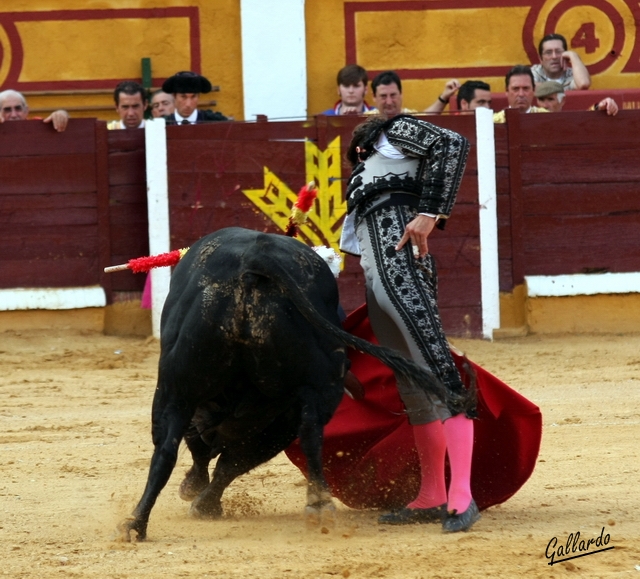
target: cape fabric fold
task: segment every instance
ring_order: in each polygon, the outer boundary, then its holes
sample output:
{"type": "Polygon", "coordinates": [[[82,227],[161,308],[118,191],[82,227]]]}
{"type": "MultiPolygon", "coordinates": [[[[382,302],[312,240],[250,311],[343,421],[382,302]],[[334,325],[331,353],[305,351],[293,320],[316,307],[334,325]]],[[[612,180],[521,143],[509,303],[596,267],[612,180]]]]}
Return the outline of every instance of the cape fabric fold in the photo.
{"type": "MultiPolygon", "coordinates": [[[[333,418],[325,428],[323,457],[325,475],[334,496],[349,507],[361,509],[370,508],[390,509],[404,506],[416,497],[419,488],[420,470],[411,427],[408,422],[396,386],[393,372],[375,358],[349,349],[352,371],[364,385],[365,400],[356,401],[345,395],[333,418]]],[[[475,422],[472,473],[472,492],[480,510],[504,502],[522,487],[533,471],[539,451],[542,429],[542,417],[539,408],[480,366],[452,351],[456,364],[468,386],[470,378],[465,367],[470,365],[476,375],[478,394],[478,418],[475,422]]],[[[344,321],[344,330],[376,344],[367,315],[366,306],[361,306],[344,321]]],[[[286,451],[287,456],[306,476],[306,460],[296,440],[286,451]]]]}

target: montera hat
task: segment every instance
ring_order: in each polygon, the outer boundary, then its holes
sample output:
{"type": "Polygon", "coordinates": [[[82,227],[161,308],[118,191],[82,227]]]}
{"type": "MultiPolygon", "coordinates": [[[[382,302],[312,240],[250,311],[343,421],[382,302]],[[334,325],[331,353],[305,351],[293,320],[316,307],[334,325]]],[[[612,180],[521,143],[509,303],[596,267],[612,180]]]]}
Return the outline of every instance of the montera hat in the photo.
{"type": "Polygon", "coordinates": [[[212,90],[212,86],[209,80],[203,76],[191,71],[181,71],[170,77],[163,83],[162,88],[163,91],[170,94],[181,93],[207,93],[212,90]]]}
{"type": "Polygon", "coordinates": [[[539,98],[544,97],[550,96],[554,94],[564,94],[564,88],[562,84],[558,82],[554,81],[545,81],[536,85],[535,92],[535,97],[539,98]]]}

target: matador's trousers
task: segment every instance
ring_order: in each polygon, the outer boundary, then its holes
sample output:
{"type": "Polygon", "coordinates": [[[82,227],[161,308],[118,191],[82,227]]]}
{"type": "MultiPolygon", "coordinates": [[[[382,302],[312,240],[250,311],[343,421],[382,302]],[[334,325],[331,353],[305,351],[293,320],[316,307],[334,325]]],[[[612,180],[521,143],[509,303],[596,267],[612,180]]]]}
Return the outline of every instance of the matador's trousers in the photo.
{"type": "MultiPolygon", "coordinates": [[[[415,362],[430,369],[450,392],[464,394],[465,389],[452,357],[442,326],[437,304],[437,275],[434,260],[430,254],[418,259],[414,258],[410,241],[399,251],[395,250],[407,225],[417,214],[417,209],[403,205],[378,208],[362,219],[356,230],[361,252],[361,263],[366,280],[367,300],[370,323],[378,341],[383,345],[398,350],[415,362]]],[[[425,424],[436,420],[444,420],[460,412],[441,401],[434,401],[421,389],[398,384],[399,392],[405,406],[411,425],[425,424]]]]}

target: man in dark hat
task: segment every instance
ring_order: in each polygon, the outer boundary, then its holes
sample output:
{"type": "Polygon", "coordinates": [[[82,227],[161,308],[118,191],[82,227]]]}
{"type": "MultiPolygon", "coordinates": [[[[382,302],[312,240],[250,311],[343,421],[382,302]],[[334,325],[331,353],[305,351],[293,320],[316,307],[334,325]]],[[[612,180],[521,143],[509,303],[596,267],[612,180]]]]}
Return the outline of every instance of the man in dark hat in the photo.
{"type": "Polygon", "coordinates": [[[165,93],[173,94],[175,99],[175,112],[165,117],[168,124],[195,124],[204,122],[229,120],[223,114],[209,110],[202,111],[197,109],[200,93],[207,93],[212,90],[212,86],[208,79],[203,76],[191,71],[183,71],[177,73],[166,80],[161,87],[165,93]]]}

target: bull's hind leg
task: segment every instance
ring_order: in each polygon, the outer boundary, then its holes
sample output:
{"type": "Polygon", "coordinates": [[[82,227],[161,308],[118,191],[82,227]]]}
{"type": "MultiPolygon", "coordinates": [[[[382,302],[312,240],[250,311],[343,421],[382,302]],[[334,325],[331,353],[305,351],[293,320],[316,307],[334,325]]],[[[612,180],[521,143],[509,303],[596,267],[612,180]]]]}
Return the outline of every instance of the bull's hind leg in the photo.
{"type": "Polygon", "coordinates": [[[131,541],[131,530],[136,532],[138,541],[145,540],[150,513],[161,491],[168,481],[176,463],[179,445],[189,425],[193,412],[193,408],[186,408],[185,404],[163,403],[162,388],[159,386],[154,399],[152,418],[152,435],[154,446],[146,487],[140,501],[130,517],[121,522],[118,526],[122,540],[131,541]]]}
{"type": "Polygon", "coordinates": [[[320,524],[329,525],[335,525],[335,509],[330,490],[323,474],[322,459],[323,431],[324,424],[313,407],[315,405],[309,405],[304,409],[299,434],[301,448],[307,460],[308,470],[307,504],[305,510],[306,521],[308,526],[315,526],[320,524]]]}
{"type": "Polygon", "coordinates": [[[193,501],[190,511],[191,515],[198,518],[216,519],[221,517],[223,513],[221,498],[226,488],[238,477],[271,459],[286,448],[296,439],[297,426],[291,417],[280,417],[262,431],[253,436],[248,436],[240,440],[233,440],[225,442],[213,472],[212,481],[206,489],[193,501]]]}
{"type": "Polygon", "coordinates": [[[183,500],[190,501],[196,498],[201,491],[207,487],[210,481],[208,469],[212,454],[212,448],[203,441],[193,422],[184,436],[185,442],[192,456],[193,464],[186,474],[179,488],[179,495],[183,500]]]}

